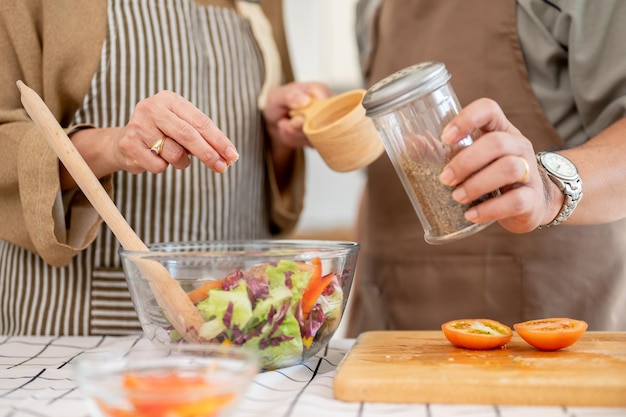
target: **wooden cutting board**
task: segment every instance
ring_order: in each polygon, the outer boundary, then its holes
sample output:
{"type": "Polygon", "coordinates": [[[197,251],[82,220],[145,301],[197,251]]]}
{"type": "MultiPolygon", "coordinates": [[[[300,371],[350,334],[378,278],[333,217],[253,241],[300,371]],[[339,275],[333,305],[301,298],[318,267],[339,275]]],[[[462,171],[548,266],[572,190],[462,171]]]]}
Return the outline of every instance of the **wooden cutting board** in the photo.
{"type": "Polygon", "coordinates": [[[541,352],[531,347],[516,334],[505,349],[478,351],[457,348],[449,343],[441,331],[381,331],[363,333],[338,367],[333,386],[335,398],[346,401],[467,404],[580,406],[626,406],[626,333],[604,332],[586,332],[578,342],[568,348],[554,352],[541,352]]]}

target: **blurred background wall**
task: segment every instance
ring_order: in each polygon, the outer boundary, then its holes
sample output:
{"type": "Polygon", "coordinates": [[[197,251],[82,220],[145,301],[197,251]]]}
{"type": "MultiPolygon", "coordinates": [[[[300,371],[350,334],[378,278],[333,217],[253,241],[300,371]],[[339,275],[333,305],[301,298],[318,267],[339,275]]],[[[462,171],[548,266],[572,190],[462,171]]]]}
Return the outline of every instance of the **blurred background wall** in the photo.
{"type": "MultiPolygon", "coordinates": [[[[295,76],[298,81],[322,81],[328,84],[335,93],[362,87],[354,29],[354,14],[357,0],[284,0],[286,25],[295,76]]],[[[307,186],[304,210],[295,235],[308,238],[353,239],[352,231],[364,182],[363,172],[338,173],[328,168],[315,151],[307,148],[307,186]]]]}
{"type": "MultiPolygon", "coordinates": [[[[357,0],[284,0],[286,25],[295,77],[299,81],[307,81],[316,80],[326,82],[335,93],[362,87],[354,27],[355,8],[357,0]]],[[[316,151],[307,148],[306,153],[307,166],[305,206],[294,237],[345,240],[356,240],[353,230],[357,215],[358,205],[365,179],[363,172],[338,173],[327,167],[316,151]]],[[[334,337],[339,338],[344,337],[347,320],[343,320],[334,337]]],[[[351,304],[349,300],[345,315],[349,312],[351,304]]]]}

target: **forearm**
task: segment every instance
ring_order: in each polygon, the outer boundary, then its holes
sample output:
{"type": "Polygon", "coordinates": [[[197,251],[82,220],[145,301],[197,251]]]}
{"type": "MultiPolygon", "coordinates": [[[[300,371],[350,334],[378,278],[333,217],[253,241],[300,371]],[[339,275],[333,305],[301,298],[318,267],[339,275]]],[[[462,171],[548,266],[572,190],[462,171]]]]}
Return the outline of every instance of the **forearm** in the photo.
{"type": "Polygon", "coordinates": [[[567,224],[591,224],[611,222],[626,217],[626,187],[623,182],[626,177],[626,160],[623,155],[626,154],[626,118],[622,118],[583,145],[571,149],[559,151],[573,161],[577,167],[581,176],[583,184],[583,197],[571,217],[567,220],[567,224]]]}
{"type": "MultiPolygon", "coordinates": [[[[70,135],[70,139],[78,151],[97,178],[103,178],[120,169],[119,165],[115,159],[116,152],[113,151],[112,145],[115,141],[115,138],[119,133],[120,128],[88,128],[78,130],[70,135]]],[[[60,162],[59,171],[61,190],[67,190],[76,187],[76,183],[70,174],[60,162]]]]}

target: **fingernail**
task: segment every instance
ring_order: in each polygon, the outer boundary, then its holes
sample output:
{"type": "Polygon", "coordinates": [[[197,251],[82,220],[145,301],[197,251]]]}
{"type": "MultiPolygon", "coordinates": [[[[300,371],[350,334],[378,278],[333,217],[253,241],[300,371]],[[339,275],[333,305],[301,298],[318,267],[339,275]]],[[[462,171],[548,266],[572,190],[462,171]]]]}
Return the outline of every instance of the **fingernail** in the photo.
{"type": "Polygon", "coordinates": [[[477,222],[476,221],[478,217],[478,213],[476,208],[472,207],[465,212],[465,217],[468,221],[475,222],[477,222]]]}
{"type": "Polygon", "coordinates": [[[309,104],[311,100],[311,96],[310,96],[306,94],[299,94],[294,98],[293,103],[294,108],[298,108],[303,107],[309,104]]]}
{"type": "Polygon", "coordinates": [[[466,199],[467,198],[466,193],[464,187],[460,186],[461,187],[458,187],[453,191],[452,196],[456,201],[463,204],[467,202],[466,199]]]}
{"type": "Polygon", "coordinates": [[[231,163],[239,159],[239,155],[237,151],[234,146],[229,146],[225,151],[225,155],[227,160],[231,162],[231,163]]]}
{"type": "Polygon", "coordinates": [[[442,142],[449,144],[450,143],[456,139],[458,135],[458,129],[455,125],[449,124],[444,129],[441,135],[441,138],[442,142]]]}
{"type": "Polygon", "coordinates": [[[220,160],[216,162],[214,166],[215,171],[221,173],[225,172],[228,167],[228,165],[222,160],[220,160]]]}
{"type": "Polygon", "coordinates": [[[444,169],[440,175],[440,181],[446,185],[451,186],[455,185],[455,179],[454,172],[449,168],[444,168],[444,169]]]}

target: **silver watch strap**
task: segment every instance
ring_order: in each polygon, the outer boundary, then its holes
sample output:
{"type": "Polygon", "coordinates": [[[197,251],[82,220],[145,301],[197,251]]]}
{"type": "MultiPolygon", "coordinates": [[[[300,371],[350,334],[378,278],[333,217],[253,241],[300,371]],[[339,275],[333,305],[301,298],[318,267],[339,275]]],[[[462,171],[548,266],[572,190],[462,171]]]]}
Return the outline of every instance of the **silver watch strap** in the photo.
{"type": "Polygon", "coordinates": [[[573,212],[582,196],[582,194],[577,191],[582,186],[582,182],[579,178],[575,183],[563,182],[564,187],[563,191],[565,195],[565,200],[558,214],[552,221],[547,224],[539,226],[540,229],[558,225],[566,220],[573,212]]]}

